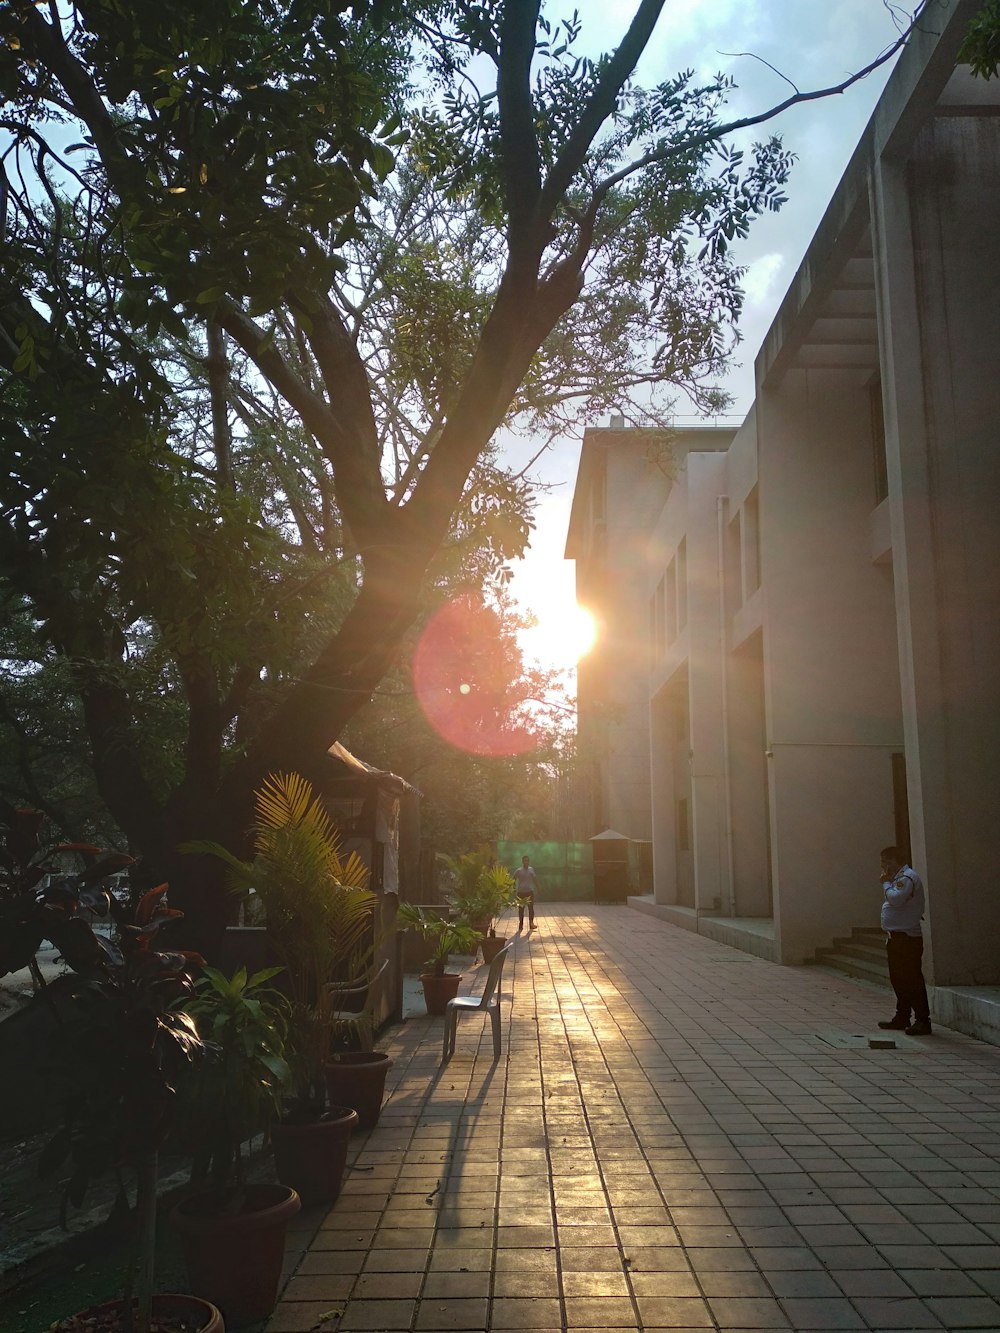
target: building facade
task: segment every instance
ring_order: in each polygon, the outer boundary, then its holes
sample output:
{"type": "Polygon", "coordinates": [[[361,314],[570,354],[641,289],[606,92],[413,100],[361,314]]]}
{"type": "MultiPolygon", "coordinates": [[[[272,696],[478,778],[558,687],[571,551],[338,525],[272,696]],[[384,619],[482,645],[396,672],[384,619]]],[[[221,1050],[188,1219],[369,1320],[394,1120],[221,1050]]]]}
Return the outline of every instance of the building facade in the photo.
{"type": "Polygon", "coordinates": [[[581,732],[603,714],[610,658],[638,659],[638,635],[645,634],[645,738],[638,704],[627,702],[628,731],[615,732],[617,714],[606,708],[600,748],[606,777],[634,806],[654,842],[654,908],[671,919],[783,963],[799,963],[855,926],[878,924],[878,849],[890,841],[906,845],[928,888],[926,975],[936,988],[936,1015],[999,1040],[1000,901],[990,832],[1000,801],[1000,438],[1000,87],[955,68],[955,55],[977,4],[960,1],[940,11],[934,31],[916,33],[900,60],[757,357],[755,404],[737,432],[678,432],[670,466],[652,467],[628,432],[590,431],[585,439],[567,554],[578,561],[579,599],[587,605],[596,587],[614,611],[602,656],[579,679],[581,732]],[[604,470],[605,529],[629,555],[623,562],[596,540],[595,478],[604,470]],[[961,1016],[978,1005],[972,1027],[961,1016]]]}

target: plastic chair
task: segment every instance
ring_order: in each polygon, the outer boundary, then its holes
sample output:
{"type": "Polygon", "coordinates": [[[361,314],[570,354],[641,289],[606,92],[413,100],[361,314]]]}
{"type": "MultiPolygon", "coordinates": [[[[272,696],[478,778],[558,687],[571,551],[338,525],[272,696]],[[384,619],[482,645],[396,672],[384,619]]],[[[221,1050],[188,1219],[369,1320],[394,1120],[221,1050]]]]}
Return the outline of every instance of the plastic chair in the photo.
{"type": "Polygon", "coordinates": [[[489,1012],[492,1024],[494,1062],[499,1061],[501,1053],[501,1035],[499,1002],[500,996],[498,988],[506,956],[514,946],[512,942],[499,951],[492,961],[483,991],[480,996],[457,996],[448,1001],[446,1008],[442,1063],[446,1062],[454,1052],[458,1017],[461,1013],[478,1012],[489,1012]]]}
{"type": "Polygon", "coordinates": [[[380,994],[382,977],[389,965],[387,958],[367,979],[342,985],[331,983],[326,988],[330,1003],[336,1006],[327,1013],[333,1033],[356,1037],[361,1051],[372,1051],[374,1046],[375,1007],[380,994]],[[356,1010],[344,1005],[352,999],[363,999],[361,1007],[356,1010]]]}

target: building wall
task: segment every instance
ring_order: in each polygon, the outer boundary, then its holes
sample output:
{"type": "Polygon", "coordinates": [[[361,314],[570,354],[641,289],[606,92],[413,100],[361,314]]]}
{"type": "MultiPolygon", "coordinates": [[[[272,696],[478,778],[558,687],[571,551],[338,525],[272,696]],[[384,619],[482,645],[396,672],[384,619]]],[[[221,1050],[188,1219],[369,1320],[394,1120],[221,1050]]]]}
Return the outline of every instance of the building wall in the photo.
{"type": "Polygon", "coordinates": [[[913,858],[926,877],[934,980],[938,985],[1000,984],[1000,892],[989,869],[995,856],[991,834],[1000,800],[1000,409],[1000,274],[995,234],[1000,208],[1000,121],[997,116],[943,115],[931,118],[920,131],[909,163],[880,162],[871,185],[879,264],[880,323],[885,354],[885,397],[891,528],[904,708],[913,858]]]}
{"type": "Polygon", "coordinates": [[[870,411],[867,387],[852,391],[824,374],[787,374],[779,390],[763,393],[757,401],[761,563],[766,599],[763,627],[772,888],[780,958],[798,963],[850,924],[877,924],[877,853],[893,835],[891,754],[902,746],[892,584],[883,566],[872,564],[868,521],[874,505],[870,411]]]}
{"type": "MultiPolygon", "coordinates": [[[[608,827],[631,839],[651,840],[653,825],[650,764],[650,610],[656,587],[651,570],[664,577],[662,514],[668,509],[683,514],[687,503],[673,501],[674,491],[687,492],[686,431],[670,442],[653,433],[613,428],[587,430],[567,551],[577,562],[577,598],[597,615],[601,631],[596,649],[581,663],[578,679],[580,749],[590,768],[594,792],[589,837],[608,827]]],[[[732,439],[732,431],[701,432],[720,450],[732,439]]],[[[687,631],[682,626],[670,650],[675,654],[687,631]]]]}
{"type": "Polygon", "coordinates": [[[687,925],[706,917],[772,918],[768,955],[795,964],[855,926],[878,923],[878,849],[906,833],[928,890],[926,976],[939,987],[1000,985],[1000,892],[994,882],[991,830],[1000,804],[1000,438],[1000,83],[973,80],[953,62],[975,5],[960,0],[912,36],[756,359],[758,399],[723,455],[716,441],[687,431],[684,467],[647,530],[646,566],[635,549],[629,571],[645,578],[644,597],[663,641],[650,658],[647,688],[655,899],[687,925]],[[667,594],[683,567],[686,614],[671,634],[667,594]],[[894,784],[905,759],[905,802],[894,784]]]}

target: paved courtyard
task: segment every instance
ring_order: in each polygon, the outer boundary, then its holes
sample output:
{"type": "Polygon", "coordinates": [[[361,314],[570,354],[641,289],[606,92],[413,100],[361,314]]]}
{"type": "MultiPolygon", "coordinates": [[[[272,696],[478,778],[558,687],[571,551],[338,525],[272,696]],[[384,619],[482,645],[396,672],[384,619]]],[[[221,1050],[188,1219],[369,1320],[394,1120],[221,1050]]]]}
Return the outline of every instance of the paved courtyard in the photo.
{"type": "MultiPolygon", "coordinates": [[[[268,1326],[269,1333],[348,1330],[819,1330],[1000,1329],[1000,1049],[939,1027],[931,1039],[879,1033],[875,1023],[892,1011],[891,995],[847,978],[776,966],[622,907],[564,904],[541,909],[536,932],[519,938],[504,976],[504,1058],[494,1067],[488,1020],[461,1018],[455,1058],[439,1068],[443,1019],[412,1018],[380,1043],[396,1059],[380,1126],[359,1141],[343,1194],[333,1209],[303,1215],[297,1238],[306,1249],[268,1326]],[[893,1037],[896,1049],[869,1049],[868,1038],[893,1037]]],[[[462,988],[479,989],[486,970],[469,972],[462,988]]]]}

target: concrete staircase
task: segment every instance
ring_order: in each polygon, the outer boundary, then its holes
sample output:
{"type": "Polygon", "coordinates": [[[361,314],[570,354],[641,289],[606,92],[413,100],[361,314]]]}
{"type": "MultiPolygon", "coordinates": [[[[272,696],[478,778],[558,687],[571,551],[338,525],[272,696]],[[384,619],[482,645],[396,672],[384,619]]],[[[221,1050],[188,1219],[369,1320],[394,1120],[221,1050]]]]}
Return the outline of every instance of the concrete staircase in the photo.
{"type": "Polygon", "coordinates": [[[836,938],[831,946],[817,949],[815,957],[806,961],[810,964],[827,968],[889,988],[884,932],[877,928],[855,927],[850,937],[836,938]]]}

